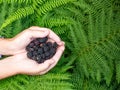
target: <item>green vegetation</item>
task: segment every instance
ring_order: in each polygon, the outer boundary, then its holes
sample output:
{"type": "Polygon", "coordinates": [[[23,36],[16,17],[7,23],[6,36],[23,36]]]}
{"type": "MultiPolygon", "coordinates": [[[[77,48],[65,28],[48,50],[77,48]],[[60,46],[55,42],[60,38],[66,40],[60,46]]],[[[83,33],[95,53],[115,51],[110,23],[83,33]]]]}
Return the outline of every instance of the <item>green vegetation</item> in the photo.
{"type": "Polygon", "coordinates": [[[35,76],[19,75],[8,78],[0,81],[0,90],[119,90],[120,88],[120,0],[0,0],[0,35],[9,38],[14,36],[26,28],[34,25],[43,27],[47,27],[51,29],[61,37],[65,41],[66,45],[66,49],[60,61],[55,68],[45,75],[41,76],[35,76]]]}

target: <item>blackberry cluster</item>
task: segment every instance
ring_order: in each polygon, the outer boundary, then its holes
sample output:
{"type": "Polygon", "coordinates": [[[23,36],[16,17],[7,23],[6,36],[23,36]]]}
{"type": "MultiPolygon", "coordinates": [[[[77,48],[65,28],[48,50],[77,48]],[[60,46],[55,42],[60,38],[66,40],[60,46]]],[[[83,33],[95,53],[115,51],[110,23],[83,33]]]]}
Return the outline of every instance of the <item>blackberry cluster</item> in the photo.
{"type": "Polygon", "coordinates": [[[38,63],[42,63],[46,60],[51,58],[55,55],[57,47],[58,47],[58,44],[56,42],[52,43],[53,42],[48,42],[48,37],[43,37],[45,38],[37,38],[32,41],[26,46],[27,56],[29,58],[38,62],[38,63]]]}

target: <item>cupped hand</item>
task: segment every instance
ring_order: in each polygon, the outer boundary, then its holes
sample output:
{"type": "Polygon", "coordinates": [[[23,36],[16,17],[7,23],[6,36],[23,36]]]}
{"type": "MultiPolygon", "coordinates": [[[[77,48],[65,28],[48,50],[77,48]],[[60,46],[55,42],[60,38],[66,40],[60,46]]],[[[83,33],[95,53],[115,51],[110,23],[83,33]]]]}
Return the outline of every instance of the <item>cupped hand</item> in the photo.
{"type": "Polygon", "coordinates": [[[33,26],[23,31],[11,39],[10,39],[12,43],[11,46],[11,53],[9,54],[14,55],[20,53],[26,52],[25,47],[26,49],[26,47],[33,39],[38,38],[42,38],[47,36],[54,41],[58,43],[57,44],[61,45],[62,44],[60,38],[51,30],[47,28],[42,28],[35,26],[33,26]]]}
{"type": "Polygon", "coordinates": [[[46,73],[55,66],[60,59],[61,55],[62,55],[65,48],[64,43],[63,42],[59,42],[62,44],[58,46],[56,53],[52,58],[47,60],[44,62],[40,64],[39,64],[35,61],[27,58],[26,53],[27,52],[17,54],[13,56],[9,57],[11,58],[13,59],[11,59],[14,64],[14,66],[18,74],[22,74],[35,75],[41,75],[46,73]]]}

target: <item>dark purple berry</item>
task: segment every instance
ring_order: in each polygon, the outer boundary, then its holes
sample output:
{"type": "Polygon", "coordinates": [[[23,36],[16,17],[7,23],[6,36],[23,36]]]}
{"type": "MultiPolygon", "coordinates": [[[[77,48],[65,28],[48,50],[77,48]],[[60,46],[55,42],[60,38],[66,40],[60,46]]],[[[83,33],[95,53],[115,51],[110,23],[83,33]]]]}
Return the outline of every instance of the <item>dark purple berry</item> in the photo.
{"type": "Polygon", "coordinates": [[[39,48],[38,46],[34,46],[33,49],[37,51],[39,48]]]}
{"type": "Polygon", "coordinates": [[[42,38],[38,38],[37,40],[41,43],[44,43],[49,39],[46,37],[42,38]]]}
{"type": "Polygon", "coordinates": [[[37,51],[34,51],[33,54],[35,56],[39,55],[38,54],[37,51]]]}
{"type": "Polygon", "coordinates": [[[36,62],[38,63],[42,63],[46,60],[42,59],[38,61],[36,62]]]}
{"type": "Polygon", "coordinates": [[[45,54],[41,54],[41,58],[45,59],[45,54]]]}
{"type": "Polygon", "coordinates": [[[48,57],[50,54],[50,52],[45,52],[45,56],[48,57]]]}
{"type": "Polygon", "coordinates": [[[29,52],[31,52],[35,50],[31,47],[26,50],[29,52]]]}
{"type": "Polygon", "coordinates": [[[55,41],[53,44],[54,49],[55,48],[59,47],[58,46],[58,45],[55,41]]]}
{"type": "Polygon", "coordinates": [[[33,42],[29,44],[29,47],[33,47],[35,44],[33,42]]]}
{"type": "Polygon", "coordinates": [[[45,43],[48,45],[46,46],[52,47],[52,43],[50,42],[45,43]]]}
{"type": "Polygon", "coordinates": [[[37,61],[40,61],[41,60],[41,56],[39,54],[36,58],[37,61]]]}
{"type": "Polygon", "coordinates": [[[28,52],[27,55],[28,58],[32,59],[33,55],[32,52],[28,52]]]}
{"type": "Polygon", "coordinates": [[[46,60],[50,59],[51,58],[55,55],[58,45],[56,42],[52,43],[53,42],[47,42],[48,38],[48,37],[43,37],[45,38],[37,38],[32,41],[26,46],[27,56],[29,58],[36,61],[38,63],[42,63],[46,60]]]}
{"type": "Polygon", "coordinates": [[[36,45],[40,45],[39,41],[35,40],[34,43],[36,45]]]}
{"type": "Polygon", "coordinates": [[[49,52],[51,53],[49,54],[55,54],[56,53],[56,49],[55,48],[51,48],[49,52]]]}
{"type": "Polygon", "coordinates": [[[42,43],[42,47],[46,47],[48,45],[46,43],[42,43]]]}
{"type": "Polygon", "coordinates": [[[50,59],[50,56],[49,56],[45,58],[46,60],[50,59]]]}
{"type": "Polygon", "coordinates": [[[46,46],[44,48],[43,46],[44,52],[45,52],[49,50],[49,48],[50,47],[46,46]]]}
{"type": "Polygon", "coordinates": [[[26,51],[29,51],[29,48],[31,47],[27,46],[26,47],[26,51]]]}
{"type": "Polygon", "coordinates": [[[39,48],[38,51],[39,54],[43,54],[43,48],[39,48]]]}
{"type": "Polygon", "coordinates": [[[35,60],[36,60],[36,56],[34,56],[30,59],[35,60]]]}
{"type": "Polygon", "coordinates": [[[49,58],[52,58],[54,55],[55,54],[50,54],[49,58]]]}

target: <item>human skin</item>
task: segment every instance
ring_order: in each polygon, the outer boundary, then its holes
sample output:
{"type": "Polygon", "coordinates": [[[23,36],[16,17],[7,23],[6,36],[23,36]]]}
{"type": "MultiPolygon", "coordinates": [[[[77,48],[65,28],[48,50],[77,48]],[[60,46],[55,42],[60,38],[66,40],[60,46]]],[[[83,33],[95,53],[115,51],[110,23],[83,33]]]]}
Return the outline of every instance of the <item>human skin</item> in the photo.
{"type": "Polygon", "coordinates": [[[0,54],[5,55],[10,55],[10,56],[2,60],[0,60],[0,79],[1,79],[12,76],[18,74],[36,75],[41,75],[46,73],[50,70],[57,64],[60,59],[60,58],[63,53],[65,48],[63,40],[62,42],[59,37],[51,30],[47,28],[43,28],[35,26],[29,28],[25,30],[24,30],[20,33],[19,34],[12,38],[6,39],[0,39],[0,54]],[[51,59],[47,60],[43,63],[39,64],[33,60],[27,58],[26,53],[25,47],[35,38],[44,37],[45,37],[48,36],[51,41],[57,42],[58,46],[56,53],[51,59]]]}

